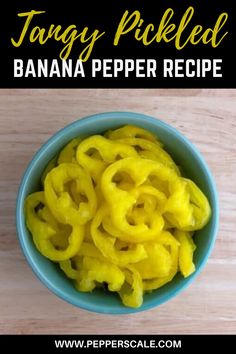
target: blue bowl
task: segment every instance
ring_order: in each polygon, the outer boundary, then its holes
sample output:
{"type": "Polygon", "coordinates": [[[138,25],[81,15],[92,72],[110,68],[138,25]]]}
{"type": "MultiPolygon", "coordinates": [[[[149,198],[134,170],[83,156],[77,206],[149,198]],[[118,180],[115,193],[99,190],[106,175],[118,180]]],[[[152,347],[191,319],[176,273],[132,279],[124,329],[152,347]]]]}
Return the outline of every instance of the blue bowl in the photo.
{"type": "Polygon", "coordinates": [[[127,314],[146,310],[159,305],[171,299],[193,282],[206,263],[214,244],[217,232],[219,215],[217,192],[212,176],[203,158],[193,144],[176,130],[162,121],[142,114],[127,112],[108,112],[87,117],[74,122],[53,135],[37,152],[28,166],[22,180],[18,194],[16,212],[16,222],[18,235],[23,252],[29,264],[39,279],[54,293],[66,301],[78,307],[95,312],[111,314],[127,314]],[[41,255],[33,244],[31,235],[25,226],[24,205],[25,198],[32,192],[39,190],[40,182],[40,177],[47,163],[73,138],[79,136],[87,136],[104,132],[109,129],[113,129],[127,124],[136,125],[144,128],[156,134],[164,144],[165,148],[183,169],[185,175],[194,181],[203,191],[208,198],[212,209],[212,216],[206,227],[195,234],[195,240],[197,248],[193,258],[197,269],[189,278],[184,278],[179,274],[168,284],[153,292],[145,294],[143,305],[137,309],[128,308],[122,305],[121,301],[115,293],[106,293],[101,289],[97,289],[91,293],[81,293],[76,291],[71,281],[67,279],[58,266],[41,255]]]}

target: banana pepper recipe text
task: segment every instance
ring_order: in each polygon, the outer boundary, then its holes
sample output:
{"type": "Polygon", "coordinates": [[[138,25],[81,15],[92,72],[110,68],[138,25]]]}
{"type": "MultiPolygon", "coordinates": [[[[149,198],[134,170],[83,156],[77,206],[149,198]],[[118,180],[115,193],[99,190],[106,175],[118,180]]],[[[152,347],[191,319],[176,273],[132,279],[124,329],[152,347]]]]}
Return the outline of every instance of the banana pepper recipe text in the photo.
{"type": "Polygon", "coordinates": [[[14,77],[86,77],[84,63],[90,60],[89,77],[95,77],[99,75],[103,77],[128,77],[132,75],[139,77],[181,77],[222,77],[222,59],[218,58],[214,59],[210,58],[198,59],[167,58],[159,63],[157,51],[157,58],[144,59],[140,58],[136,59],[130,58],[124,59],[120,58],[112,59],[108,58],[102,60],[92,58],[94,47],[105,41],[110,41],[111,46],[121,46],[125,36],[130,41],[138,41],[143,45],[144,49],[149,46],[160,46],[163,42],[175,48],[177,54],[181,55],[181,50],[189,46],[205,45],[215,49],[223,43],[228,34],[227,23],[229,16],[227,12],[222,12],[215,19],[212,27],[205,27],[200,24],[196,24],[195,11],[194,7],[189,6],[183,14],[181,19],[177,21],[175,11],[169,7],[158,19],[156,23],[148,23],[139,10],[131,11],[125,10],[120,19],[114,27],[114,36],[103,28],[91,28],[87,26],[80,28],[79,24],[71,24],[66,27],[59,24],[52,24],[47,27],[38,27],[38,19],[46,15],[46,11],[31,10],[27,12],[18,13],[19,21],[17,33],[13,33],[11,37],[11,43],[16,49],[16,59],[14,59],[14,77]],[[17,48],[26,45],[30,48],[35,45],[47,46],[54,42],[58,42],[55,52],[55,59],[51,60],[45,59],[25,59],[17,58],[17,48]],[[77,60],[69,58],[73,55],[77,60]]]}

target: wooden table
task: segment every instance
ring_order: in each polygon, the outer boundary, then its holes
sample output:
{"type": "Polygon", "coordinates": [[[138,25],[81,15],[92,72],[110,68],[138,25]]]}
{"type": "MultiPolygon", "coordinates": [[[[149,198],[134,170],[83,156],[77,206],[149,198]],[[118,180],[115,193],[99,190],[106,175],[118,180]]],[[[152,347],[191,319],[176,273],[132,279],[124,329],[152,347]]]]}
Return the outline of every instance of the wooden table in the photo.
{"type": "Polygon", "coordinates": [[[162,333],[236,333],[236,167],[236,90],[61,90],[15,90],[0,90],[0,218],[1,222],[0,235],[0,333],[71,333],[75,334],[128,333],[134,334],[145,333],[155,334],[162,333]],[[194,283],[183,293],[160,307],[138,314],[118,316],[94,314],[74,307],[59,299],[43,286],[35,276],[27,264],[20,250],[15,230],[15,205],[17,191],[21,177],[34,152],[56,131],[77,118],[98,112],[124,110],[141,112],[161,118],[178,129],[195,143],[204,156],[215,177],[219,193],[220,203],[220,228],[215,248],[204,270],[194,283]]]}

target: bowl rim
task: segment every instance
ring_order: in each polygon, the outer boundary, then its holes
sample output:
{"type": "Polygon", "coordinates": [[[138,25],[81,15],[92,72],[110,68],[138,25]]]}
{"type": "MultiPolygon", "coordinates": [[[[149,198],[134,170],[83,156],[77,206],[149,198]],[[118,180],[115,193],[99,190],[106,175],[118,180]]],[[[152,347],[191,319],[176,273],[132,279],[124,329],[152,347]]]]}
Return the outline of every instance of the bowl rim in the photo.
{"type": "Polygon", "coordinates": [[[27,262],[39,280],[53,293],[63,300],[75,306],[92,312],[115,315],[120,314],[129,314],[144,311],[159,306],[179,294],[187,288],[201,272],[205,266],[209,257],[212,252],[215,242],[219,225],[219,208],[218,195],[215,182],[207,164],[200,152],[190,140],[174,127],[155,117],[140,113],[125,111],[115,111],[111,112],[102,112],[80,118],[65,126],[56,132],[48,139],[40,147],[34,154],[27,166],[24,172],[19,185],[16,202],[16,229],[18,238],[22,252],[27,262]],[[145,304],[145,300],[141,308],[130,308],[126,307],[114,309],[113,307],[102,308],[95,304],[89,304],[80,299],[74,301],[69,295],[59,288],[57,288],[39,268],[30,255],[28,251],[27,245],[23,235],[23,226],[24,218],[22,215],[22,208],[24,201],[23,197],[29,175],[45,150],[50,149],[51,145],[56,143],[66,133],[70,132],[75,127],[96,123],[100,120],[109,120],[119,118],[122,126],[122,119],[126,120],[130,118],[137,119],[137,126],[140,120],[147,122],[157,128],[161,127],[169,133],[177,136],[197,159],[200,166],[205,175],[211,190],[215,212],[214,222],[212,228],[212,235],[207,249],[198,267],[192,275],[184,280],[186,282],[176,289],[172,289],[167,293],[162,295],[157,301],[153,300],[145,304]]]}

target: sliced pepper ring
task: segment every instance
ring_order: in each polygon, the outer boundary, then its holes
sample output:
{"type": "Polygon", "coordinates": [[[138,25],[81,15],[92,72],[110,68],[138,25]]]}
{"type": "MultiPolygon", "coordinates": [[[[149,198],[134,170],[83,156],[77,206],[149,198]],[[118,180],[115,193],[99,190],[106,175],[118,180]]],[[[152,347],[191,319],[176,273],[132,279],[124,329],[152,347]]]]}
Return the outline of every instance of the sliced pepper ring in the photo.
{"type": "Polygon", "coordinates": [[[118,157],[122,158],[130,156],[137,156],[135,149],[130,146],[126,146],[123,144],[118,143],[114,141],[111,141],[100,135],[96,135],[83,140],[80,144],[77,150],[76,157],[79,164],[87,170],[96,183],[104,170],[108,164],[114,162],[118,157]]]}
{"type": "Polygon", "coordinates": [[[32,234],[34,242],[39,251],[46,257],[53,261],[61,261],[66,260],[72,257],[78,253],[80,247],[83,240],[84,234],[84,227],[80,226],[73,227],[70,235],[68,238],[68,247],[64,250],[60,250],[56,249],[51,240],[52,237],[56,235],[56,231],[54,227],[41,219],[37,214],[35,210],[37,206],[41,204],[45,205],[45,200],[43,192],[37,192],[30,195],[26,198],[25,206],[26,218],[26,223],[28,228],[32,234]]]}
{"type": "Polygon", "coordinates": [[[179,242],[180,243],[179,252],[179,267],[180,271],[184,277],[187,277],[192,274],[195,270],[195,266],[193,260],[193,255],[196,248],[196,246],[194,242],[190,233],[185,231],[175,230],[174,235],[179,242]]]}
{"type": "Polygon", "coordinates": [[[145,291],[149,291],[157,289],[161,287],[172,280],[176,274],[178,270],[179,245],[179,243],[171,233],[167,231],[164,231],[160,234],[158,242],[167,247],[170,248],[170,253],[172,261],[172,263],[170,271],[168,275],[163,277],[159,277],[152,279],[147,280],[143,280],[143,288],[145,291]]]}
{"type": "Polygon", "coordinates": [[[149,158],[155,161],[157,161],[175,170],[178,175],[180,174],[178,166],[175,163],[171,157],[163,148],[151,141],[139,138],[127,138],[123,139],[118,139],[117,141],[122,144],[126,144],[135,148],[140,156],[145,158],[149,158]]]}
{"type": "MultiPolygon", "coordinates": [[[[101,179],[101,189],[110,209],[112,221],[116,228],[128,235],[138,235],[143,234],[147,239],[151,239],[161,231],[164,225],[164,222],[160,212],[155,213],[155,217],[149,226],[143,223],[138,225],[130,225],[127,220],[127,214],[131,211],[137,200],[135,189],[138,191],[138,187],[148,182],[149,177],[153,175],[160,179],[161,181],[165,181],[173,186],[172,195],[167,199],[166,204],[167,204],[170,198],[180,189],[184,189],[184,185],[181,181],[176,173],[171,169],[157,162],[149,160],[145,160],[138,158],[126,158],[110,165],[104,172],[101,179]],[[125,172],[132,178],[134,186],[133,190],[127,191],[118,187],[114,181],[115,174],[125,172]]],[[[164,212],[168,210],[165,205],[164,212]]],[[[182,210],[181,205],[179,205],[179,210],[182,210]]],[[[156,188],[151,187],[153,191],[156,188]]],[[[159,190],[157,193],[161,193],[159,190]]]]}
{"type": "Polygon", "coordinates": [[[190,196],[190,203],[193,209],[193,213],[194,225],[183,228],[183,230],[188,231],[193,231],[201,229],[207,224],[210,218],[211,214],[211,210],[210,205],[207,198],[206,197],[196,184],[191,180],[184,178],[183,179],[187,184],[187,190],[190,196]]]}
{"type": "Polygon", "coordinates": [[[92,218],[96,211],[97,203],[96,195],[94,189],[90,176],[81,167],[71,163],[63,163],[58,166],[49,172],[45,180],[45,196],[47,204],[55,217],[61,223],[73,225],[83,225],[92,218]],[[78,206],[66,188],[67,183],[71,181],[78,181],[80,192],[84,194],[85,198],[87,198],[87,202],[81,202],[78,206]]]}
{"type": "Polygon", "coordinates": [[[77,163],[76,156],[76,150],[78,146],[82,139],[80,138],[74,138],[62,149],[60,153],[57,161],[58,165],[62,163],[77,163]]]}
{"type": "Polygon", "coordinates": [[[128,191],[129,195],[134,197],[132,205],[128,207],[125,211],[121,210],[124,214],[124,223],[126,223],[126,227],[125,230],[117,227],[113,222],[112,217],[108,214],[104,216],[103,221],[103,226],[105,230],[113,236],[118,238],[124,241],[132,243],[145,242],[143,241],[153,240],[157,238],[164,225],[164,221],[161,215],[163,208],[164,210],[165,203],[167,199],[163,193],[148,185],[144,185],[128,191]],[[148,232],[138,233],[134,231],[137,226],[141,224],[149,224],[152,232],[146,233],[148,232]],[[141,204],[136,205],[138,206],[134,208],[131,207],[140,202],[141,204]],[[130,223],[132,224],[130,227],[130,223]]]}
{"type": "Polygon", "coordinates": [[[163,277],[168,276],[171,270],[172,264],[172,259],[170,253],[165,246],[159,242],[145,242],[144,246],[148,256],[147,258],[141,261],[134,264],[133,266],[140,274],[143,279],[150,279],[158,277],[163,277]]]}
{"type": "Polygon", "coordinates": [[[60,261],[59,263],[60,267],[66,275],[68,278],[73,279],[75,280],[79,278],[79,272],[78,270],[73,268],[72,265],[72,263],[70,259],[66,259],[68,260],[60,261]]]}
{"type": "Polygon", "coordinates": [[[124,305],[130,307],[137,308],[141,306],[143,302],[143,290],[142,279],[139,273],[134,267],[130,266],[124,269],[125,279],[126,280],[119,292],[119,296],[120,296],[124,305]]]}
{"type": "Polygon", "coordinates": [[[94,243],[103,255],[105,257],[109,260],[115,264],[122,266],[128,265],[128,264],[137,262],[147,257],[145,250],[143,245],[139,244],[131,244],[127,250],[117,250],[115,246],[116,238],[108,234],[105,230],[101,230],[103,218],[106,213],[105,208],[100,208],[97,212],[91,224],[91,233],[94,243]]]}
{"type": "Polygon", "coordinates": [[[83,259],[81,272],[77,284],[77,289],[81,291],[89,291],[96,287],[96,282],[100,283],[107,283],[109,291],[119,291],[124,283],[125,277],[122,271],[115,265],[106,261],[102,261],[98,259],[90,257],[85,256],[83,259]]]}
{"type": "Polygon", "coordinates": [[[131,125],[126,125],[122,127],[115,130],[110,130],[106,133],[105,134],[106,137],[112,140],[122,139],[127,138],[139,138],[154,142],[160,146],[162,145],[155,135],[148,131],[140,127],[131,125]]]}

